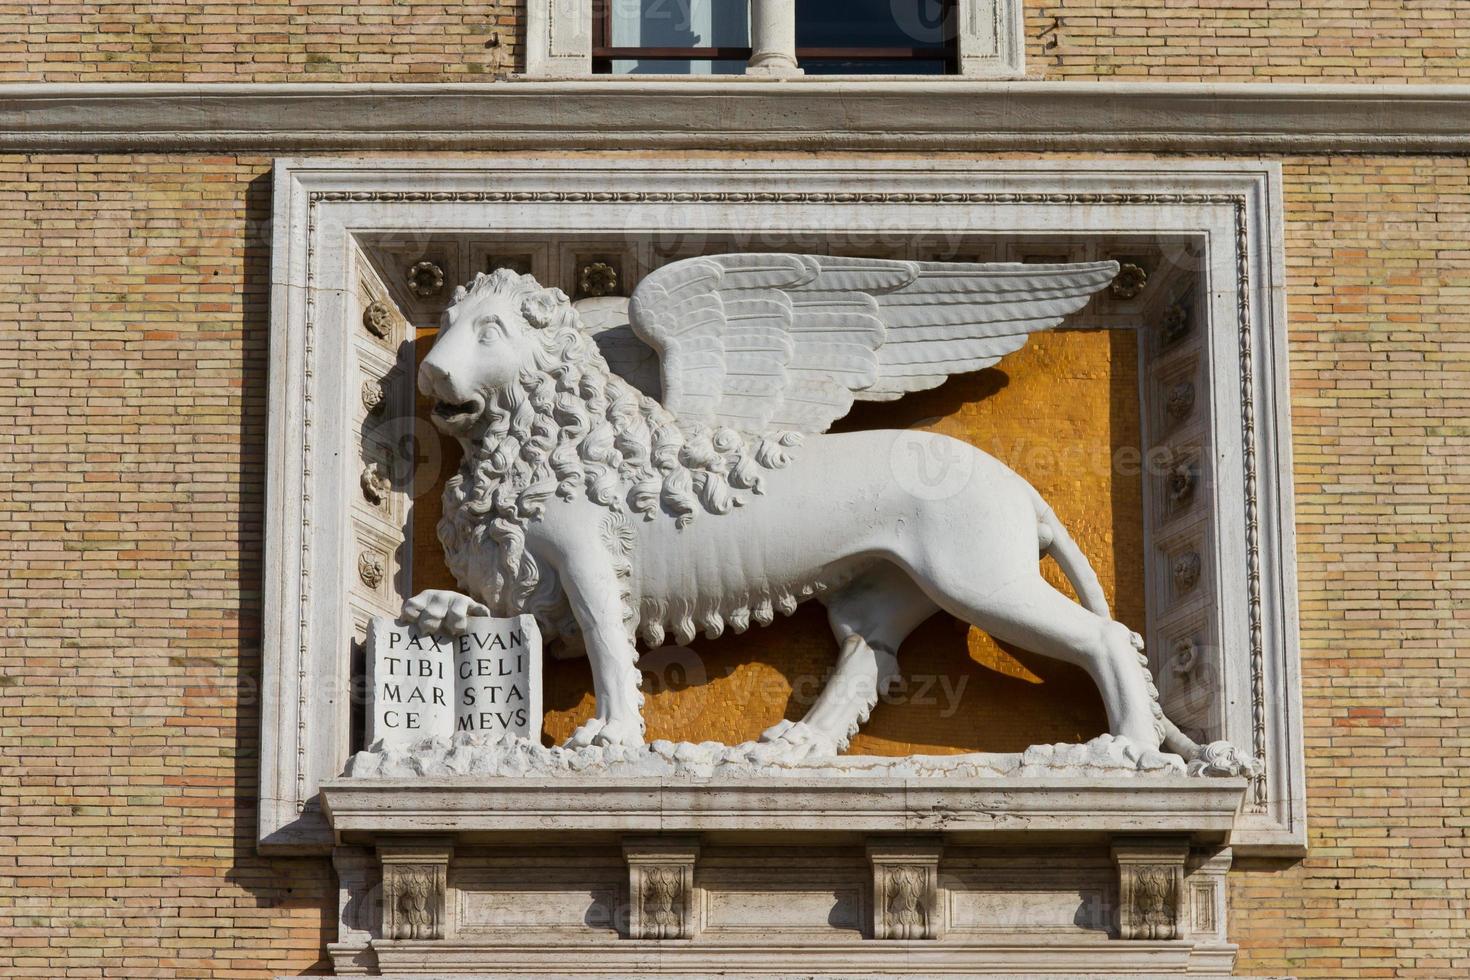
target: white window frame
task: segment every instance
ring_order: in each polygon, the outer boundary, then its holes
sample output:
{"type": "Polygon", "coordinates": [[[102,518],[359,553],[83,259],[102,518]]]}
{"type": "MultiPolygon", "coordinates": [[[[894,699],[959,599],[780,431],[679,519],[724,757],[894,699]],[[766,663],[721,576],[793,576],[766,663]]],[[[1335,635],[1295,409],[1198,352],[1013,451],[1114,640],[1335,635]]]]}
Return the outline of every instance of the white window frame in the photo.
{"type": "MultiPolygon", "coordinates": [[[[592,30],[592,0],[526,0],[526,55],[525,78],[578,77],[616,78],[620,76],[591,75],[592,30]]],[[[1023,0],[957,0],[959,61],[958,77],[976,78],[1016,78],[1024,76],[1024,21],[1023,0]]],[[[794,0],[750,0],[752,5],[766,3],[790,3],[794,0]]],[[[901,77],[933,80],[935,75],[901,77]]],[[[716,76],[724,81],[742,76],[716,76]]]]}

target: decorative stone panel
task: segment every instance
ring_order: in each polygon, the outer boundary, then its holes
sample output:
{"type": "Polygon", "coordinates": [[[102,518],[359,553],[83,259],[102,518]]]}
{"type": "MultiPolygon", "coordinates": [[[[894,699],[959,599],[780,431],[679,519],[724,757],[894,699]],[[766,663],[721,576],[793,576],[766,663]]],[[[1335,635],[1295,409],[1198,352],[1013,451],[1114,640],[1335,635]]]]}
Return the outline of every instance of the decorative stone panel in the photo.
{"type": "Polygon", "coordinates": [[[1136,840],[1115,841],[1112,851],[1119,872],[1118,937],[1127,940],[1174,940],[1182,937],[1185,914],[1184,870],[1190,847],[1186,839],[1136,840]]]}
{"type": "Polygon", "coordinates": [[[628,867],[629,897],[628,939],[692,939],[698,931],[694,871],[700,847],[694,838],[630,838],[624,842],[623,850],[628,867]]]}
{"type": "Polygon", "coordinates": [[[382,934],[386,940],[425,940],[446,938],[450,932],[446,920],[448,876],[448,864],[453,852],[452,846],[445,844],[410,845],[379,844],[378,851],[382,866],[383,907],[382,934]]]}
{"type": "Polygon", "coordinates": [[[938,867],[943,848],[938,840],[893,840],[876,839],[868,841],[867,854],[873,870],[872,937],[881,940],[939,939],[943,933],[945,910],[940,888],[938,867]]]}

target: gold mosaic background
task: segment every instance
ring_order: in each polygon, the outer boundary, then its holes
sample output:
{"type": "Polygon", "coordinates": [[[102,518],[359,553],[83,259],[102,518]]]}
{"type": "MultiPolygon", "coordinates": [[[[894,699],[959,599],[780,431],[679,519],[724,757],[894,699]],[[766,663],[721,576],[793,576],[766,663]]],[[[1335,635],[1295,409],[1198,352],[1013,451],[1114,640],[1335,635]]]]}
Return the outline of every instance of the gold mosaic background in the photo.
{"type": "MultiPolygon", "coordinates": [[[[952,379],[942,387],[891,403],[861,403],[837,428],[923,428],[961,438],[999,457],[1033,483],[1054,508],[1096,568],[1116,617],[1141,632],[1143,624],[1142,486],[1135,468],[1119,473],[1112,463],[1119,448],[1139,446],[1136,337],[1127,330],[1070,330],[1038,335],[994,369],[952,379]]],[[[1081,670],[1003,644],[945,614],[937,614],[912,634],[899,653],[906,684],[877,707],[850,751],[883,755],[1019,750],[1031,744],[1084,741],[1106,730],[1106,716],[1093,684],[1081,670]]],[[[735,743],[753,738],[782,718],[799,718],[810,708],[838,653],[821,605],[812,601],[772,627],[657,652],[642,659],[648,738],[735,743]]],[[[545,674],[545,739],[559,743],[594,710],[588,661],[548,658],[545,674]]],[[[414,589],[452,587],[435,534],[442,483],[415,503],[414,589]]],[[[442,475],[452,474],[458,455],[457,445],[446,443],[442,475]]],[[[1052,583],[1068,588],[1049,558],[1043,568],[1052,583]]],[[[433,344],[431,331],[420,334],[419,356],[433,344]]]]}

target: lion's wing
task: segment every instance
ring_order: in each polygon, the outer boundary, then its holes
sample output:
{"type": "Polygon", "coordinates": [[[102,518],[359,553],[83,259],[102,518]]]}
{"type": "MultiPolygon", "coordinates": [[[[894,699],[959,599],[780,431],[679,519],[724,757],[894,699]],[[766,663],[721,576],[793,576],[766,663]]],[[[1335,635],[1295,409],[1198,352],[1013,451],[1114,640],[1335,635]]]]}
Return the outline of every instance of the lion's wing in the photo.
{"type": "Polygon", "coordinates": [[[679,260],[650,273],[635,290],[628,307],[631,330],[659,354],[663,402],[682,422],[729,426],[748,433],[781,430],[820,433],[848,412],[854,400],[888,400],[941,384],[949,375],[983,369],[1023,345],[1031,332],[1053,328],[1117,275],[1114,261],[1045,265],[1010,263],[940,263],[785,254],[725,254],[679,260]]]}
{"type": "Polygon", "coordinates": [[[643,393],[661,401],[660,365],[657,353],[633,333],[629,319],[627,298],[608,296],[580,299],[573,304],[578,313],[582,328],[594,341],[611,369],[643,393]]]}

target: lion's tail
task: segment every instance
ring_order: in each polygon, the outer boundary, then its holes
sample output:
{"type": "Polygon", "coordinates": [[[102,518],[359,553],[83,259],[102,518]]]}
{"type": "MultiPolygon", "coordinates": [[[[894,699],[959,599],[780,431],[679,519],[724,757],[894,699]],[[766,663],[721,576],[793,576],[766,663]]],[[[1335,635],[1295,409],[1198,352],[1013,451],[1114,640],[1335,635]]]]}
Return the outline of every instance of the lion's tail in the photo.
{"type": "MultiPolygon", "coordinates": [[[[1032,493],[1037,512],[1040,549],[1042,555],[1050,554],[1057,562],[1076,592],[1082,605],[1091,612],[1112,619],[1107,601],[1095,571],[1050,507],[1033,488],[1032,493]]],[[[1180,755],[1187,761],[1194,761],[1202,755],[1204,748],[1182,733],[1178,727],[1166,717],[1160,715],[1163,749],[1180,755]]]]}
{"type": "Polygon", "coordinates": [[[1100,582],[1090,563],[1050,507],[1033,488],[1032,493],[1037,513],[1040,553],[1054,558],[1075,590],[1082,606],[1095,614],[1111,619],[1111,614],[1100,582]]]}

